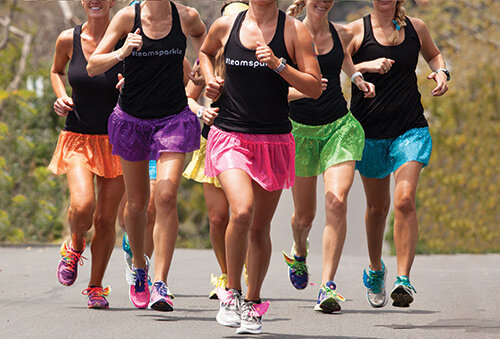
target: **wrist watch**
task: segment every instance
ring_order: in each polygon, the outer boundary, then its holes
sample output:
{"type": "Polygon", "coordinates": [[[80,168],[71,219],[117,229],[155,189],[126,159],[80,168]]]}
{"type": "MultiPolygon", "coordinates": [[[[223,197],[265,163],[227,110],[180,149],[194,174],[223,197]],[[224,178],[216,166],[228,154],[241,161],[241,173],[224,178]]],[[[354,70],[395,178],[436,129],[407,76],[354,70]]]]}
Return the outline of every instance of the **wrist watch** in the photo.
{"type": "Polygon", "coordinates": [[[203,115],[203,111],[205,110],[205,107],[201,107],[203,108],[199,108],[196,114],[197,117],[201,119],[203,115]]]}
{"type": "Polygon", "coordinates": [[[441,68],[437,69],[435,72],[437,73],[441,71],[447,76],[447,81],[450,81],[451,77],[450,73],[447,69],[441,68]]]}
{"type": "Polygon", "coordinates": [[[277,67],[273,69],[276,73],[280,73],[285,69],[287,62],[287,60],[285,58],[281,57],[280,60],[280,62],[277,67]]]}

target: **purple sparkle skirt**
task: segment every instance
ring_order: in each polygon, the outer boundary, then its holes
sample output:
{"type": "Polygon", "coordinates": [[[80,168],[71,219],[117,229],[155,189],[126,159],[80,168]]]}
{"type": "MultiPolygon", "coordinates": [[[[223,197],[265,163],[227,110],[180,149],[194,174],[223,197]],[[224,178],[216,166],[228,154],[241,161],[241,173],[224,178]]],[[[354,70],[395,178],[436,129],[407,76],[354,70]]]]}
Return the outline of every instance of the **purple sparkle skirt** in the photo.
{"type": "Polygon", "coordinates": [[[200,143],[200,124],[195,114],[187,107],[178,114],[172,115],[159,119],[140,119],[128,114],[117,104],[108,121],[108,128],[109,140],[113,147],[112,154],[117,155],[128,161],[158,160],[163,152],[189,153],[199,149],[200,143]]]}

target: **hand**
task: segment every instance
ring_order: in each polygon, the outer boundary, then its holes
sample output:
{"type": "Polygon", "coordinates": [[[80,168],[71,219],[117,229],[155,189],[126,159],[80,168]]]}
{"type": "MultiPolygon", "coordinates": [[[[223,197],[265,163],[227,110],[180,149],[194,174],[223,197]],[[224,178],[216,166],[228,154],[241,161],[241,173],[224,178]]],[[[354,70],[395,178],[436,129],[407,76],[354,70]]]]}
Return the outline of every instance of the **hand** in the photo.
{"type": "Polygon", "coordinates": [[[202,119],[205,124],[208,125],[212,125],[214,120],[218,115],[219,108],[205,108],[203,111],[202,115],[202,119]]]}
{"type": "Polygon", "coordinates": [[[196,86],[200,86],[205,85],[205,80],[203,75],[200,70],[199,60],[198,59],[196,63],[194,66],[188,76],[189,76],[189,78],[196,86]]]}
{"type": "Polygon", "coordinates": [[[323,93],[327,88],[328,84],[328,79],[324,78],[321,79],[322,83],[322,89],[323,93]]]}
{"type": "Polygon", "coordinates": [[[206,88],[205,96],[213,100],[214,100],[219,97],[220,93],[221,94],[224,83],[224,81],[221,77],[217,77],[207,83],[206,88]]]}
{"type": "Polygon", "coordinates": [[[429,79],[433,79],[437,84],[437,86],[430,93],[434,96],[441,96],[445,94],[448,90],[447,81],[447,75],[443,72],[439,71],[441,72],[432,72],[427,78],[429,79]]]}
{"type": "Polygon", "coordinates": [[[382,57],[384,58],[379,58],[371,61],[365,62],[364,65],[366,69],[369,73],[372,73],[385,74],[389,72],[395,62],[394,60],[386,58],[382,57]]]}
{"type": "Polygon", "coordinates": [[[67,116],[69,111],[72,111],[74,103],[73,104],[73,99],[69,97],[63,97],[57,99],[54,104],[54,110],[59,117],[67,116]]]}
{"type": "Polygon", "coordinates": [[[131,54],[134,49],[138,51],[140,51],[142,47],[143,44],[142,37],[140,34],[140,30],[138,27],[137,30],[133,33],[129,33],[123,46],[119,49],[117,50],[119,58],[123,59],[127,57],[131,54]]]}
{"type": "Polygon", "coordinates": [[[273,69],[273,70],[277,68],[280,63],[280,59],[277,58],[270,47],[264,44],[259,41],[257,41],[257,45],[256,54],[257,60],[262,63],[266,63],[269,68],[273,69]]]}
{"type": "Polygon", "coordinates": [[[119,74],[117,75],[118,81],[115,87],[121,92],[125,82],[125,79],[121,73],[117,73],[119,74]]]}
{"type": "Polygon", "coordinates": [[[375,97],[375,86],[371,83],[366,81],[359,76],[355,78],[355,83],[359,90],[363,92],[364,94],[364,98],[371,98],[375,97]]]}

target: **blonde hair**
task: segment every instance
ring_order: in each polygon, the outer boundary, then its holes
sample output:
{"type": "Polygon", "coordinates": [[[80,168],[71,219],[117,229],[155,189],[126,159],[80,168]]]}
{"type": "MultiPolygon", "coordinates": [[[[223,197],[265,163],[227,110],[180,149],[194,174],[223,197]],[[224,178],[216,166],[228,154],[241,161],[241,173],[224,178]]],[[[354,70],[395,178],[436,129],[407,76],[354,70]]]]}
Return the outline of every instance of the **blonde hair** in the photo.
{"type": "Polygon", "coordinates": [[[396,28],[399,26],[400,28],[399,30],[395,28],[395,30],[391,36],[389,37],[389,41],[392,43],[396,43],[399,39],[400,34],[400,29],[407,25],[406,22],[406,10],[404,6],[403,8],[403,5],[406,0],[397,0],[396,5],[394,17],[396,28]]]}
{"type": "Polygon", "coordinates": [[[294,0],[294,2],[289,7],[287,10],[286,14],[291,16],[294,17],[298,16],[303,10],[306,4],[306,1],[304,0],[294,0]]]}

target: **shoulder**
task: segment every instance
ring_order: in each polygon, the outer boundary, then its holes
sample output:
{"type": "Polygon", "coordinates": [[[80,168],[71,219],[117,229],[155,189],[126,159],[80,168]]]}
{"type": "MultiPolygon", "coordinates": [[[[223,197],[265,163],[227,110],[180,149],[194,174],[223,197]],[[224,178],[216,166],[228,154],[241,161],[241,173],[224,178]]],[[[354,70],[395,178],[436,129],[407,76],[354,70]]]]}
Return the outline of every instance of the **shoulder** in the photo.
{"type": "Polygon", "coordinates": [[[66,30],[62,31],[59,35],[56,42],[56,46],[58,49],[67,50],[71,50],[73,42],[74,27],[66,30]]]}
{"type": "Polygon", "coordinates": [[[354,37],[355,36],[356,36],[363,33],[364,27],[364,23],[363,18],[358,19],[344,26],[346,27],[350,30],[354,37]]]}
{"type": "Polygon", "coordinates": [[[113,18],[113,20],[134,20],[135,18],[135,5],[129,5],[131,6],[127,6],[118,11],[116,15],[113,18]]]}
{"type": "Polygon", "coordinates": [[[344,45],[345,46],[350,43],[351,40],[353,39],[354,35],[352,28],[347,25],[345,25],[333,23],[334,26],[341,40],[344,45]]]}
{"type": "Polygon", "coordinates": [[[308,37],[312,39],[308,29],[307,28],[303,22],[291,16],[287,15],[286,17],[285,26],[285,31],[293,36],[294,38],[297,37],[299,38],[308,37]]]}
{"type": "Polygon", "coordinates": [[[186,21],[189,22],[194,22],[198,20],[199,20],[200,16],[198,11],[194,8],[189,6],[177,3],[175,3],[175,5],[181,18],[186,21]]]}
{"type": "Polygon", "coordinates": [[[210,29],[211,32],[223,33],[229,31],[232,27],[238,15],[239,14],[232,14],[230,15],[222,16],[216,19],[212,25],[210,29]]]}
{"type": "Polygon", "coordinates": [[[408,18],[418,34],[424,33],[428,31],[427,25],[424,22],[424,21],[418,18],[412,17],[408,17],[408,18]]]}

